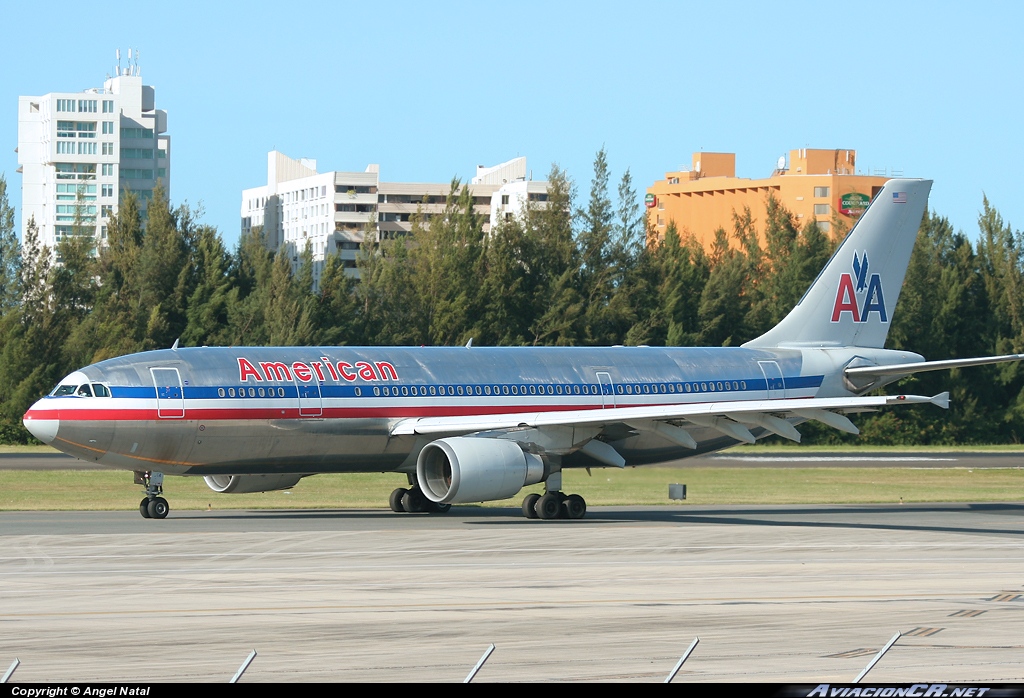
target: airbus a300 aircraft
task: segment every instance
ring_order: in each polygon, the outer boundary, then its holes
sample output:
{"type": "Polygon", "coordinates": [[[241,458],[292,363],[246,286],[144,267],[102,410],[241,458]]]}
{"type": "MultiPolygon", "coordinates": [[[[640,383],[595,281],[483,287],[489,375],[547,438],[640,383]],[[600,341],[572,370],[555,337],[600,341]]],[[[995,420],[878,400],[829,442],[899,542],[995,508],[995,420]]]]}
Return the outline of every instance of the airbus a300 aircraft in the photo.
{"type": "Polygon", "coordinates": [[[81,459],[134,471],[147,492],[139,507],[144,518],[165,518],[170,507],[162,496],[164,474],[200,475],[216,493],[241,493],[291,488],[302,478],[319,472],[394,472],[406,474],[410,487],[394,490],[389,503],[395,512],[444,512],[453,504],[506,499],[530,484],[545,482],[546,495],[529,494],[522,503],[527,518],[582,518],[587,510],[583,498],[561,493],[562,469],[654,464],[709,452],[774,434],[799,442],[798,424],[813,419],[845,432],[858,433],[847,414],[907,403],[929,403],[948,408],[948,392],[935,396],[865,396],[869,392],[917,371],[1017,360],[1024,355],[928,362],[916,353],[883,349],[932,182],[928,180],[889,180],[790,315],[762,336],[736,348],[585,348],[381,347],[173,348],[105,360],[72,373],[24,414],[24,424],[38,439],[81,459]]]}

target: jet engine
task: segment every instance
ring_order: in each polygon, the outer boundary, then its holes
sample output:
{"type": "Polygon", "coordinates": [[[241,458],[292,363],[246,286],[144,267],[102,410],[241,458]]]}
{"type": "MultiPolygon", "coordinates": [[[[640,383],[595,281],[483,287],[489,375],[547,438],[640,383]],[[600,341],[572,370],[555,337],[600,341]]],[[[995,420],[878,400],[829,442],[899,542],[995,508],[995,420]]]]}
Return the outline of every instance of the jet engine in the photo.
{"type": "Polygon", "coordinates": [[[417,480],[424,495],[432,501],[443,504],[456,504],[504,499],[514,496],[522,487],[542,481],[544,477],[544,464],[539,456],[524,452],[516,442],[500,439],[476,437],[454,437],[437,440],[426,445],[419,454],[417,461],[417,480]]]}
{"type": "Polygon", "coordinates": [[[248,474],[244,475],[223,475],[203,476],[208,488],[218,493],[233,494],[263,492],[288,489],[294,486],[305,474],[248,474]]]}

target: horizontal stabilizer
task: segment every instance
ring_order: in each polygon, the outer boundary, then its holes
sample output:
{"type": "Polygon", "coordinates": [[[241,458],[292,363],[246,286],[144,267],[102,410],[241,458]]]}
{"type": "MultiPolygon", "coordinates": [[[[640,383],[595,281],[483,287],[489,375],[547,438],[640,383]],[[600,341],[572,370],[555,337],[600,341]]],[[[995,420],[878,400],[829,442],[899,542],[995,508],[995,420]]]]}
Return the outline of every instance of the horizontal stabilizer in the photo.
{"type": "Polygon", "coordinates": [[[847,377],[908,375],[921,372],[985,365],[1024,360],[1024,354],[1011,354],[1006,355],[960,359],[933,361],[874,366],[861,366],[846,368],[844,372],[847,377]]]}
{"type": "Polygon", "coordinates": [[[948,391],[945,391],[932,397],[930,401],[931,403],[936,405],[943,409],[949,409],[949,399],[950,395],[948,391]]]}

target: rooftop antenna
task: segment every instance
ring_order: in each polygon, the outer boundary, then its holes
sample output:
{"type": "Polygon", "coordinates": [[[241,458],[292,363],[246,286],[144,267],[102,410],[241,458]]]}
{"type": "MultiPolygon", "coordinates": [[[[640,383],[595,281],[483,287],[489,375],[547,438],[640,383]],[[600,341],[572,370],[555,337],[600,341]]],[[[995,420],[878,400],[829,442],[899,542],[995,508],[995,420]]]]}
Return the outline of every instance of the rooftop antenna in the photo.
{"type": "Polygon", "coordinates": [[[121,53],[119,48],[116,49],[117,69],[114,75],[121,75],[121,68],[120,64],[121,60],[121,53]]]}
{"type": "Polygon", "coordinates": [[[135,76],[139,76],[141,71],[140,70],[139,61],[138,63],[139,55],[139,50],[135,48],[135,76]]]}

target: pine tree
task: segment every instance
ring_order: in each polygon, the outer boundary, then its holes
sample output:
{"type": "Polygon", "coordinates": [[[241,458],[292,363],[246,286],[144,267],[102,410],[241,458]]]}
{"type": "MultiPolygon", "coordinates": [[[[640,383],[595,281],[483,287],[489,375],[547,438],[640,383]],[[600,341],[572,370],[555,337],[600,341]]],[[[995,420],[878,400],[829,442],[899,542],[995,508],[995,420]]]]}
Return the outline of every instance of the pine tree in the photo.
{"type": "Polygon", "coordinates": [[[0,172],[0,317],[17,307],[20,301],[19,285],[18,276],[21,263],[21,254],[20,245],[15,231],[14,210],[8,200],[6,179],[0,172]]]}

